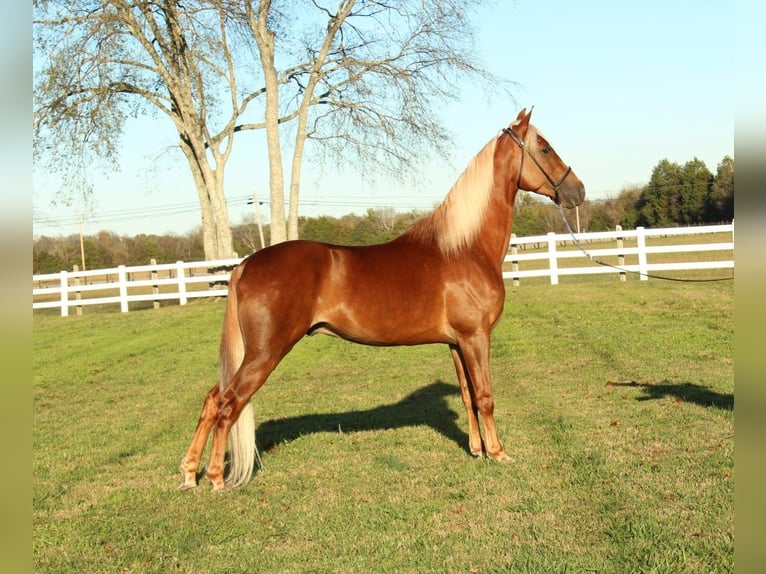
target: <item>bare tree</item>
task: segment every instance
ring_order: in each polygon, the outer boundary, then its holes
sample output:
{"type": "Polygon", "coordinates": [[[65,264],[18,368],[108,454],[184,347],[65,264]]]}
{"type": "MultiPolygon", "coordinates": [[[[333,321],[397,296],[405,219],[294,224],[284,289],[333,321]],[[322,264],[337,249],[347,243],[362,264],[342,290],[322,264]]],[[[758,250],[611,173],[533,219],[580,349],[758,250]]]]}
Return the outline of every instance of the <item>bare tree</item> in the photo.
{"type": "MultiPolygon", "coordinates": [[[[479,0],[419,0],[415,1],[337,0],[334,9],[315,0],[310,3],[317,9],[301,23],[292,22],[289,31],[280,26],[284,19],[275,7],[277,2],[259,1],[257,17],[251,9],[249,21],[259,46],[265,74],[273,67],[273,60],[264,61],[264,55],[273,57],[275,53],[294,55],[296,63],[285,67],[277,77],[280,88],[273,90],[272,106],[280,97],[296,120],[290,176],[288,238],[297,237],[301,167],[308,140],[319,144],[312,149],[334,165],[349,163],[364,171],[398,176],[416,171],[415,165],[433,151],[443,154],[450,148],[452,140],[439,121],[438,108],[447,101],[456,100],[460,94],[456,87],[462,79],[471,79],[491,91],[495,88],[507,89],[508,85],[479,66],[475,59],[475,44],[468,16],[471,9],[481,4],[479,0]]],[[[273,113],[266,121],[270,139],[269,148],[277,154],[279,133],[273,113]]],[[[275,177],[275,167],[272,163],[272,197],[283,183],[283,176],[275,177]]]]}
{"type": "Polygon", "coordinates": [[[394,209],[390,207],[375,209],[369,209],[367,215],[372,221],[374,226],[377,231],[383,234],[388,234],[393,232],[395,228],[397,219],[397,215],[394,209]]]}
{"type": "Polygon", "coordinates": [[[334,0],[335,6],[315,0],[268,0],[241,2],[226,0],[35,0],[35,158],[52,168],[62,170],[66,184],[84,181],[83,172],[99,157],[114,165],[124,121],[132,115],[158,112],[171,120],[192,174],[200,201],[205,257],[218,258],[231,256],[232,238],[224,191],[224,173],[237,132],[265,129],[270,170],[271,243],[297,237],[301,168],[308,141],[318,143],[310,150],[322,158],[363,164],[365,169],[402,173],[416,158],[433,150],[444,152],[451,142],[439,125],[436,105],[459,96],[454,87],[460,78],[471,77],[491,87],[501,83],[476,64],[468,13],[480,0],[334,0]],[[282,155],[284,134],[292,134],[289,226],[285,224],[285,181],[282,155]]]}
{"type": "Polygon", "coordinates": [[[36,0],[34,4],[37,69],[35,87],[36,152],[54,169],[63,170],[65,184],[83,182],[85,169],[97,158],[116,161],[120,135],[127,117],[138,113],[159,112],[169,118],[178,135],[178,144],[188,162],[200,200],[205,256],[212,259],[231,256],[232,242],[224,191],[224,169],[231,153],[235,126],[259,92],[255,89],[245,90],[237,82],[235,53],[230,47],[232,30],[221,2],[189,2],[129,0],[36,0]]]}

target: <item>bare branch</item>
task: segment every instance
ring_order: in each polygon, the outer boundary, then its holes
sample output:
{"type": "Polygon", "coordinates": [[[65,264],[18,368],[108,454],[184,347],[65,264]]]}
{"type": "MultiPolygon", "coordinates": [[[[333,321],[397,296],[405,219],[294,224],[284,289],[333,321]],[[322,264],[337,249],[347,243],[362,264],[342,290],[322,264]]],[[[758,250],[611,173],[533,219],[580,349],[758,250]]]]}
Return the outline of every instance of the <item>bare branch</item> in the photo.
{"type": "Polygon", "coordinates": [[[319,161],[363,163],[365,170],[403,173],[432,152],[445,153],[451,141],[438,122],[440,106],[459,97],[456,87],[466,78],[491,88],[508,87],[474,61],[476,52],[468,14],[481,0],[314,0],[310,2],[211,0],[35,0],[34,5],[35,76],[34,103],[35,155],[53,169],[71,169],[73,178],[81,178],[95,159],[104,158],[113,166],[119,150],[119,138],[127,117],[159,112],[172,120],[178,136],[178,146],[187,158],[201,204],[205,244],[226,245],[228,222],[223,189],[223,175],[237,132],[262,130],[268,140],[273,234],[284,211],[282,149],[292,151],[290,179],[291,206],[297,206],[304,149],[319,161]],[[284,134],[293,136],[292,147],[281,142],[284,134]]]}

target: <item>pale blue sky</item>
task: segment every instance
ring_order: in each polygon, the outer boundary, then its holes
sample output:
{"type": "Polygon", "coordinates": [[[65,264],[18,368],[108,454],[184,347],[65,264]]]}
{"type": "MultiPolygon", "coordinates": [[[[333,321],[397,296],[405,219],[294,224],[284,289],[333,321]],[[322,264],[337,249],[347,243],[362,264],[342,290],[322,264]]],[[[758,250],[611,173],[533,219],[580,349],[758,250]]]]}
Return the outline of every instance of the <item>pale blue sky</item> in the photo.
{"type": "MultiPolygon", "coordinates": [[[[625,186],[647,183],[654,166],[663,158],[683,164],[697,156],[713,173],[724,155],[734,156],[735,78],[734,51],[734,7],[732,2],[646,0],[634,3],[597,1],[519,0],[500,2],[478,14],[476,21],[482,61],[487,70],[518,83],[512,98],[489,99],[482,91],[464,86],[461,100],[444,111],[443,121],[458,142],[449,162],[435,160],[427,169],[422,185],[362,182],[353,171],[330,175],[309,164],[305,165],[301,206],[302,215],[363,213],[369,208],[430,209],[442,199],[470,158],[516,116],[521,107],[535,106],[533,121],[585,183],[589,199],[617,195],[625,186]]],[[[126,132],[122,154],[122,170],[108,178],[97,178],[93,211],[86,214],[85,233],[107,229],[121,234],[185,232],[200,224],[196,193],[181,153],[169,154],[156,163],[152,159],[174,143],[173,130],[165,119],[151,123],[135,121],[126,132]]],[[[230,214],[234,224],[253,211],[243,200],[255,191],[264,199],[267,192],[267,174],[252,145],[235,141],[236,150],[227,170],[227,196],[232,204],[230,214]]],[[[75,234],[78,205],[50,207],[54,183],[41,174],[34,180],[34,235],[75,234]]],[[[242,133],[253,141],[260,136],[242,133]]]]}

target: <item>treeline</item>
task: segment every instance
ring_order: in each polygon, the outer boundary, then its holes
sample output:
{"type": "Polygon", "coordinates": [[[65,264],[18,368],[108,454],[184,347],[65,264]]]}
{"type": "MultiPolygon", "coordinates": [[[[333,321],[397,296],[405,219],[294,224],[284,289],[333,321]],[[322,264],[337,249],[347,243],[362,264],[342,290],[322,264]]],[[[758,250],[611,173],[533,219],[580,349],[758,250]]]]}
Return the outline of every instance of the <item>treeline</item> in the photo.
{"type": "MultiPolygon", "coordinates": [[[[703,162],[696,158],[682,165],[663,159],[654,169],[648,184],[625,189],[616,197],[598,201],[586,201],[579,209],[579,221],[582,231],[600,231],[613,230],[617,224],[624,229],[633,229],[639,226],[654,228],[731,222],[734,218],[734,160],[726,155],[718,165],[716,174],[711,173],[703,162]]],[[[542,203],[529,194],[523,194],[517,199],[513,231],[519,236],[536,235],[551,231],[562,232],[565,228],[557,209],[548,202],[542,203]]]]}
{"type": "MultiPolygon", "coordinates": [[[[615,198],[585,202],[576,213],[572,210],[566,213],[571,226],[579,226],[582,231],[607,231],[620,224],[624,230],[638,226],[663,227],[729,222],[734,218],[734,160],[727,156],[720,162],[715,175],[697,158],[681,165],[663,159],[655,168],[648,184],[622,190],[615,198]]],[[[107,231],[83,237],[82,248],[87,269],[110,268],[119,265],[146,265],[153,259],[159,263],[204,260],[201,231],[197,230],[185,235],[151,235],[123,236],[107,231]]],[[[398,213],[391,208],[371,209],[363,216],[351,214],[339,218],[328,216],[299,219],[299,233],[302,238],[345,245],[364,245],[387,241],[399,235],[426,212],[398,213]]],[[[560,214],[550,201],[540,201],[536,195],[521,192],[516,201],[513,231],[517,236],[524,236],[567,231],[560,214]]],[[[39,237],[33,241],[33,274],[54,273],[82,266],[80,238],[77,234],[64,237],[39,237]]],[[[235,250],[241,257],[261,248],[261,233],[264,246],[270,243],[268,224],[260,230],[252,218],[233,228],[235,250]]]]}
{"type": "MultiPolygon", "coordinates": [[[[147,265],[152,259],[159,263],[171,263],[177,261],[204,261],[204,253],[201,230],[197,229],[185,235],[177,234],[124,236],[108,231],[82,237],[82,249],[78,233],[63,237],[42,236],[33,241],[33,274],[56,273],[62,270],[71,270],[76,266],[82,268],[83,252],[86,269],[112,268],[121,265],[147,265]]],[[[299,233],[301,238],[346,245],[361,245],[385,242],[397,236],[424,214],[416,212],[398,213],[391,208],[370,210],[363,216],[351,214],[339,218],[327,216],[312,218],[300,218],[299,223],[299,233]]],[[[268,224],[260,230],[252,217],[246,219],[242,224],[232,227],[235,252],[241,257],[270,244],[270,232],[268,224]]]]}

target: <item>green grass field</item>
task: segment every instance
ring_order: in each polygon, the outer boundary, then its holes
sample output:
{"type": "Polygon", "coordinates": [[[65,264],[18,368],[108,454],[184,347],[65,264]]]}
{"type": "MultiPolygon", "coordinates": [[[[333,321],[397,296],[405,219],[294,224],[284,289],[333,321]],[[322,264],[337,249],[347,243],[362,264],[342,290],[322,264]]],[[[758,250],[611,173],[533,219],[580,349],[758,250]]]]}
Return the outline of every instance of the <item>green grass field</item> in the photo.
{"type": "Polygon", "coordinates": [[[622,283],[613,277],[565,278],[559,286],[531,280],[508,290],[506,312],[493,337],[492,362],[498,430],[514,465],[472,459],[467,452],[467,424],[447,347],[367,348],[320,336],[301,341],[255,398],[256,430],[264,467],[245,488],[216,495],[204,479],[198,489],[180,493],[178,466],[193,431],[204,394],[214,381],[223,302],[208,300],[156,310],[69,317],[34,315],[33,557],[35,572],[204,573],[281,572],[531,572],[668,573],[733,572],[734,462],[733,283],[683,284],[654,281],[622,283]]]}

